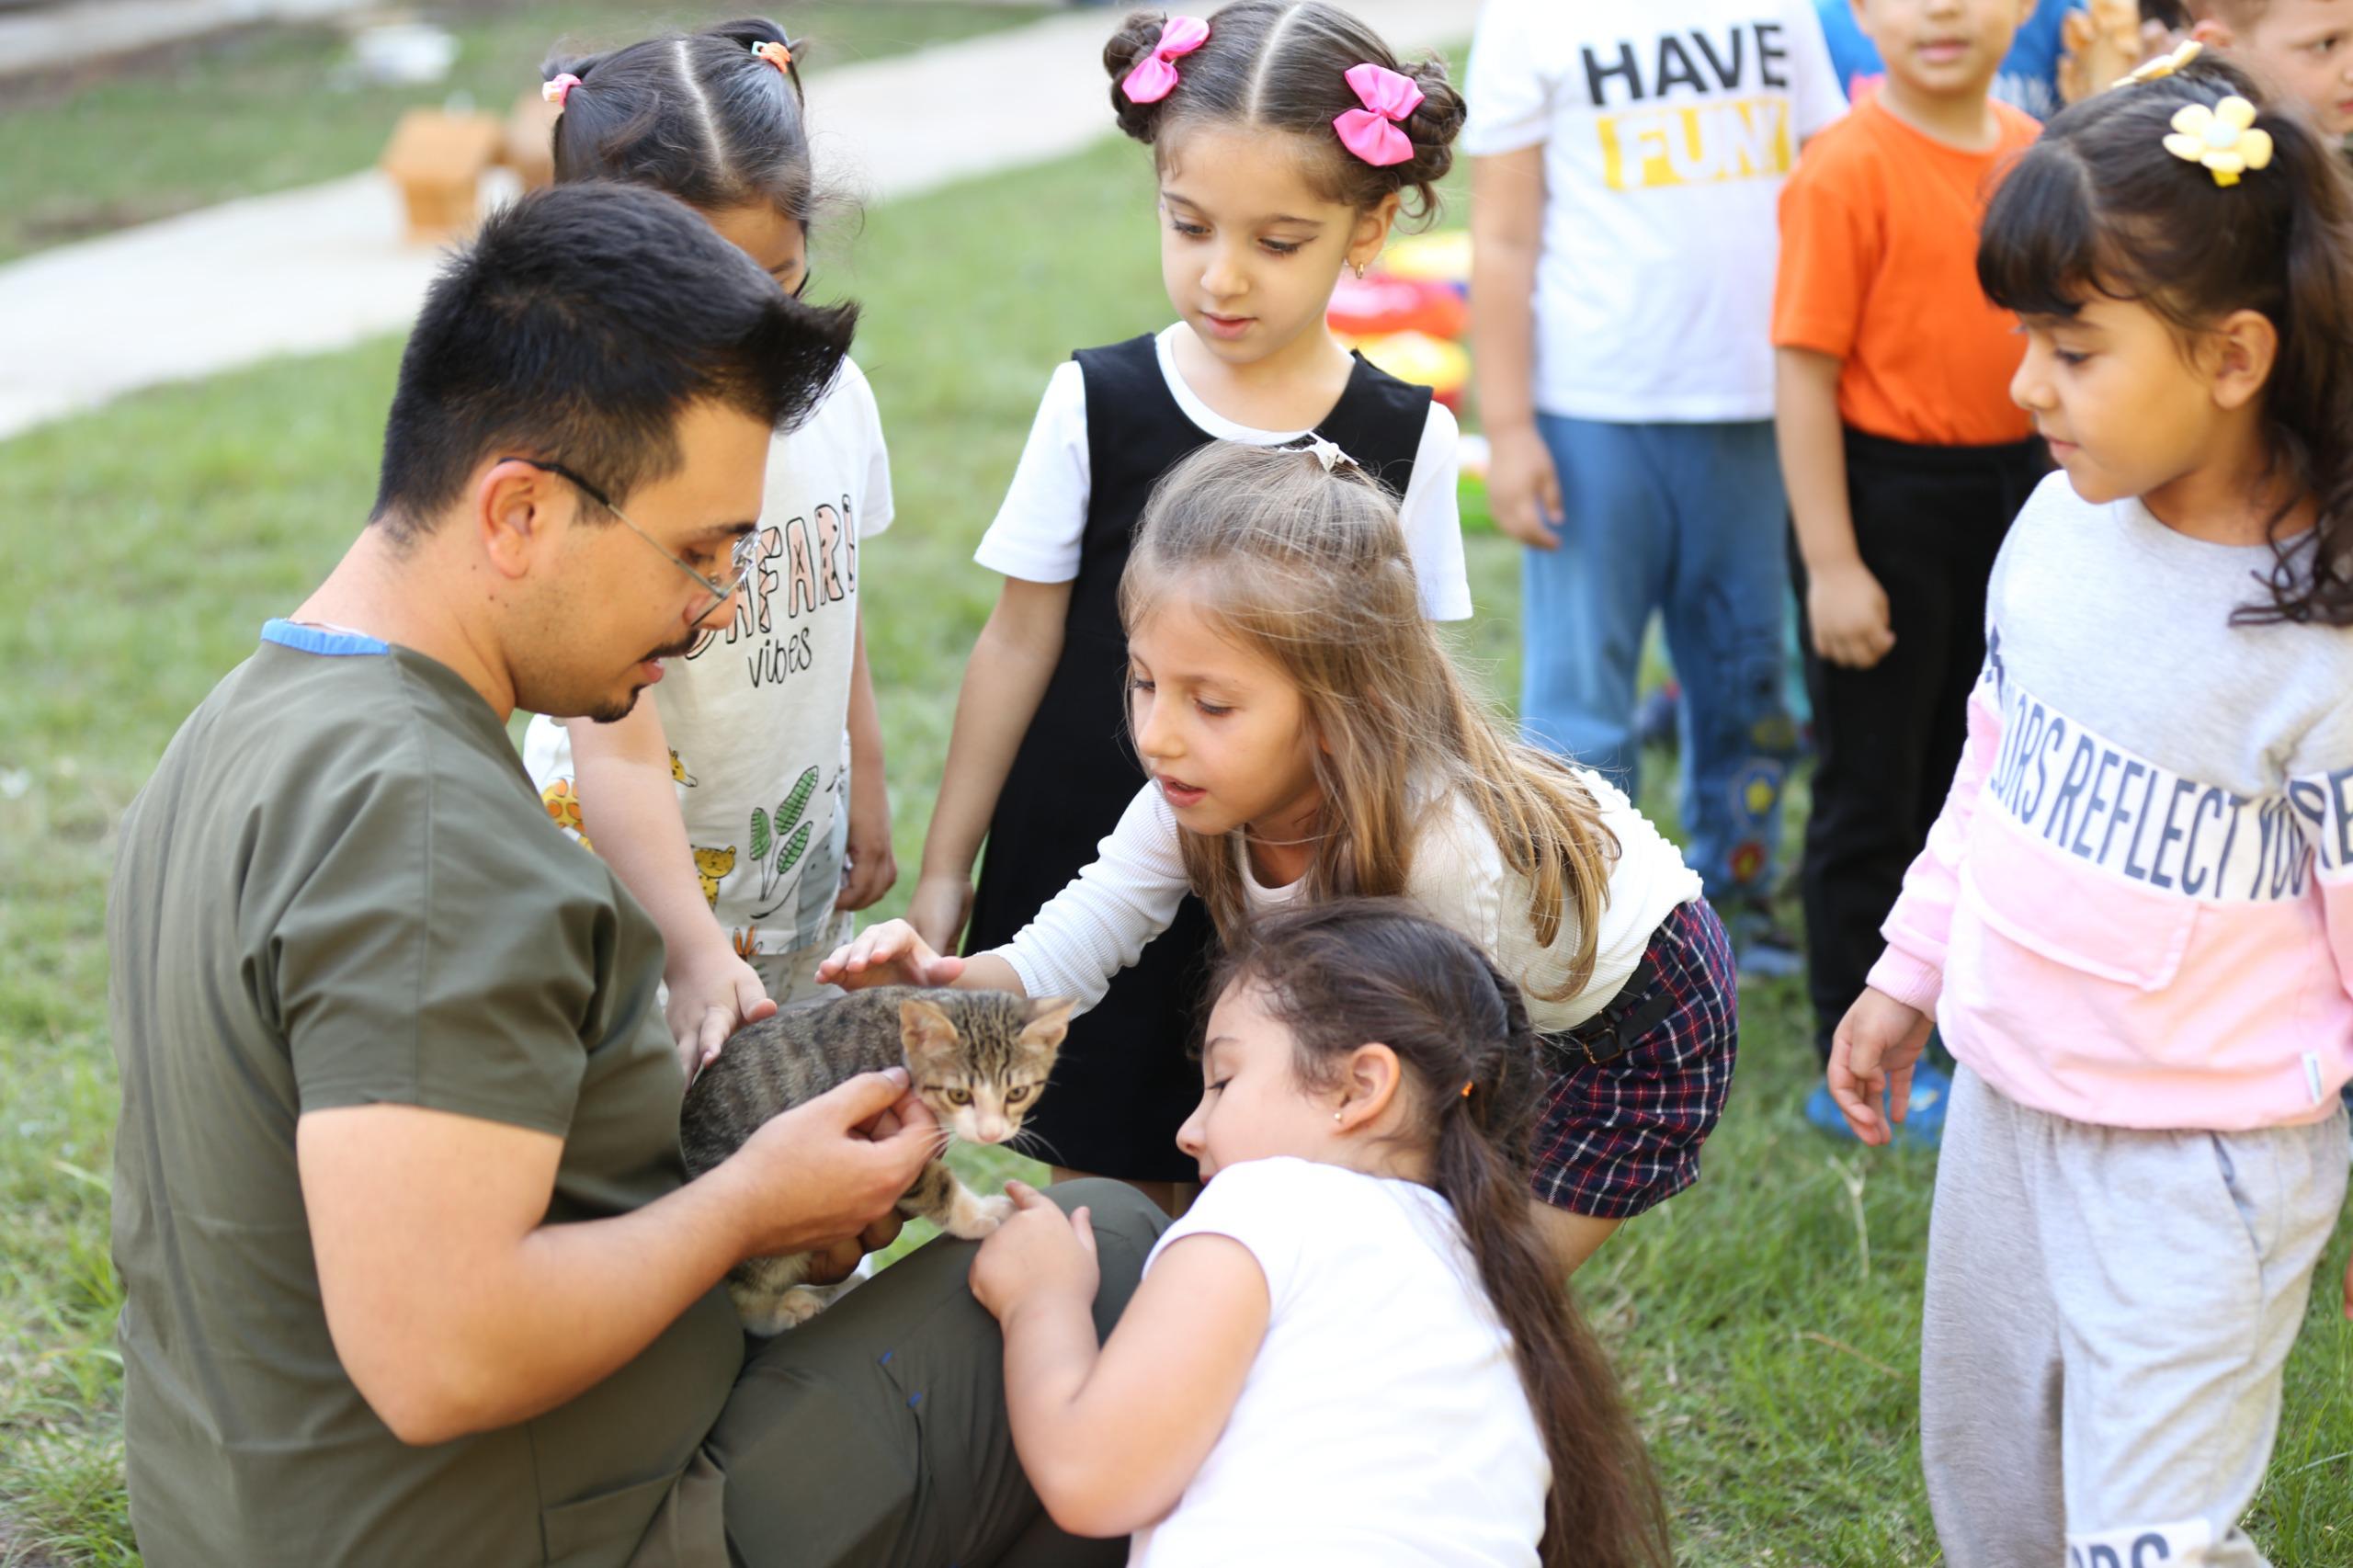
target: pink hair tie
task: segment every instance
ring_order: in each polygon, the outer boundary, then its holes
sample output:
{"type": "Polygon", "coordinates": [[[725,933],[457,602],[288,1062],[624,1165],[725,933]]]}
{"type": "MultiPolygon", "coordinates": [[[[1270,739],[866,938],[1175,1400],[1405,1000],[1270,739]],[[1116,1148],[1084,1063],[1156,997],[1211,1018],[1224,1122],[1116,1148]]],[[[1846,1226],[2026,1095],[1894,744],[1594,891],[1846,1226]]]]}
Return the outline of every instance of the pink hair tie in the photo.
{"type": "Polygon", "coordinates": [[[563,107],[571,90],[582,85],[582,78],[571,73],[563,73],[542,84],[542,97],[544,101],[557,105],[560,108],[563,107]]]}
{"type": "Polygon", "coordinates": [[[1169,17],[1165,23],[1158,41],[1149,55],[1136,64],[1122,81],[1121,89],[1130,101],[1140,104],[1155,103],[1167,97],[1178,84],[1179,76],[1172,62],[1200,49],[1210,37],[1207,22],[1189,17],[1169,17]]]}
{"type": "Polygon", "coordinates": [[[1411,115],[1426,97],[1409,77],[1370,62],[1350,67],[1343,75],[1364,107],[1341,113],[1333,123],[1343,146],[1364,162],[1374,166],[1389,166],[1409,161],[1414,154],[1410,139],[1394,123],[1411,115]]]}

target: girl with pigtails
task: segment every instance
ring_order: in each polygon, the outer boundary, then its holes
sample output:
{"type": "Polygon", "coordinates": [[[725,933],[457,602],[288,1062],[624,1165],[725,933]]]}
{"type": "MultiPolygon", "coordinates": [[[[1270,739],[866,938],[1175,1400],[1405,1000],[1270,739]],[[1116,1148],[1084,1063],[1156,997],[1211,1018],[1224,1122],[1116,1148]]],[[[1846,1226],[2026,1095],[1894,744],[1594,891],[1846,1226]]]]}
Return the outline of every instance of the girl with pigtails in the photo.
{"type": "MultiPolygon", "coordinates": [[[[1456,508],[1457,427],[1447,409],[1338,346],[1324,319],[1342,271],[1363,273],[1398,222],[1429,215],[1464,108],[1436,57],[1403,62],[1358,18],[1332,4],[1239,0],[1204,20],[1151,11],[1129,16],[1104,51],[1119,126],[1153,149],[1164,285],[1177,321],[1159,332],[1079,352],[1052,375],[1008,493],[975,558],[1006,580],[968,665],[910,920],[934,948],[949,952],[968,923],[972,951],[1006,942],[1087,862],[1145,778],[1120,726],[1128,654],[1116,601],[1131,536],[1153,484],[1184,456],[1215,440],[1274,446],[1313,439],[1335,445],[1399,498],[1424,615],[1458,619],[1471,613],[1456,508]],[[989,846],[975,893],[971,874],[984,836],[989,846]]],[[[1205,908],[1188,899],[1170,930],[1073,1030],[1032,1126],[1061,1170],[1127,1177],[1173,1208],[1192,1171],[1173,1142],[1195,1090],[1188,1053],[1213,936],[1205,908]]]]}
{"type": "MultiPolygon", "coordinates": [[[[530,722],[523,746],[526,765],[557,821],[593,846],[661,926],[667,951],[665,1012],[689,1077],[736,1028],[813,990],[813,968],[851,928],[851,913],[882,898],[895,881],[881,730],[862,637],[862,546],[893,517],[887,451],[874,395],[859,367],[845,358],[840,378],[806,422],[771,445],[760,525],[731,559],[686,563],[733,590],[736,612],[685,644],[649,652],[645,699],[622,711],[530,722]]],[[[795,296],[809,287],[809,229],[819,210],[796,48],[775,21],[752,18],[642,40],[599,55],[556,55],[546,63],[545,97],[563,109],[552,132],[557,181],[608,179],[655,187],[687,203],[795,296]]],[[[551,483],[577,484],[585,505],[602,505],[595,453],[551,454],[551,483]]]]}

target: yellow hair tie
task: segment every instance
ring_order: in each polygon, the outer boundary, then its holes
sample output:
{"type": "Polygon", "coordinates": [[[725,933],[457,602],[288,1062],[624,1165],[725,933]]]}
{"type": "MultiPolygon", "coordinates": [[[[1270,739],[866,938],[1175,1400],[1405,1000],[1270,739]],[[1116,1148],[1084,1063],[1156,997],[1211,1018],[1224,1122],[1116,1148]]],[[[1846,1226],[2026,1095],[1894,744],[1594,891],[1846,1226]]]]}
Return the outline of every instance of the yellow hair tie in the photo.
{"type": "Polygon", "coordinates": [[[2162,140],[2166,151],[2186,161],[2201,165],[2209,171],[2217,186],[2227,187],[2238,184],[2242,172],[2267,167],[2274,153],[2273,140],[2268,131],[2252,128],[2257,110],[2249,100],[2233,94],[2211,108],[2203,104],[2184,105],[2172,119],[2173,132],[2162,140]]]}
{"type": "Polygon", "coordinates": [[[2112,85],[2117,87],[2155,81],[2173,74],[2198,58],[2202,52],[2202,45],[2194,39],[2183,42],[2168,54],[2151,59],[2112,85]]]}
{"type": "Polygon", "coordinates": [[[750,44],[751,52],[775,66],[780,72],[787,71],[792,62],[792,53],[787,44],[772,41],[759,41],[750,44]]]}

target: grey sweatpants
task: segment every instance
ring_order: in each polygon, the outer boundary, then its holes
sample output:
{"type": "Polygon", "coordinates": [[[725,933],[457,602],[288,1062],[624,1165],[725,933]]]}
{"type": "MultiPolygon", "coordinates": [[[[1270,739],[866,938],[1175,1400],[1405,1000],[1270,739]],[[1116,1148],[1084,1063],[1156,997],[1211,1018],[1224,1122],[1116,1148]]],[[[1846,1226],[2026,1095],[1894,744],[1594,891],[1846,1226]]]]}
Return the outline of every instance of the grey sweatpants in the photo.
{"type": "Polygon", "coordinates": [[[2316,1124],[2239,1133],[2131,1131],[2078,1123],[2012,1103],[1962,1067],[1943,1132],[1930,1235],[1922,1352],[1923,1454],[1931,1510],[1950,1568],[2259,1568],[2266,1561],[2237,1526],[2268,1463],[2279,1414],[2282,1369],[2307,1302],[2313,1274],[2347,1191],[2348,1145],[2345,1109],[2316,1124]]]}

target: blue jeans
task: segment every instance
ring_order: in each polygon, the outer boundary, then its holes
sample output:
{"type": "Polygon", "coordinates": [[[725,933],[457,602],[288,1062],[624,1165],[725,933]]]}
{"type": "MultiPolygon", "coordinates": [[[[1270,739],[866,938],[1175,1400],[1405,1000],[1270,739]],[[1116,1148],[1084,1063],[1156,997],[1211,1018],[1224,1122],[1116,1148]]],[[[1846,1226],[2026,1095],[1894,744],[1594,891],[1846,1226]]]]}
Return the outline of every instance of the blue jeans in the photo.
{"type": "Polygon", "coordinates": [[[1786,506],[1771,423],[1622,424],[1539,415],[1539,426],[1559,472],[1565,517],[1558,551],[1525,552],[1522,721],[1529,738],[1603,773],[1634,794],[1640,761],[1631,739],[1640,659],[1651,615],[1663,614],[1667,646],[1681,683],[1682,806],[1688,859],[1717,903],[1760,895],[1771,888],[1778,857],[1781,799],[1798,733],[1785,698],[1786,506]]]}

